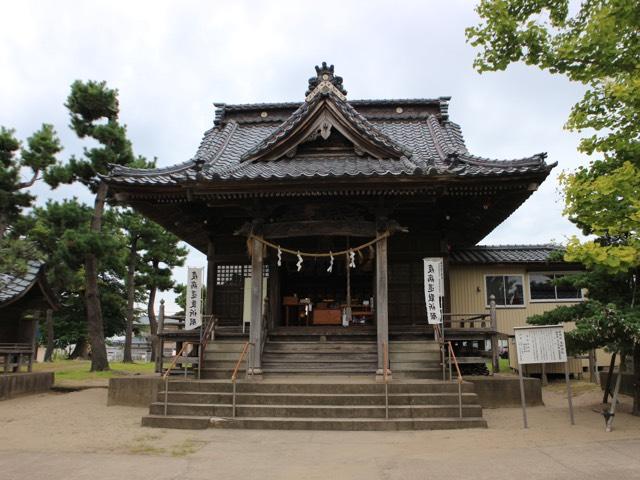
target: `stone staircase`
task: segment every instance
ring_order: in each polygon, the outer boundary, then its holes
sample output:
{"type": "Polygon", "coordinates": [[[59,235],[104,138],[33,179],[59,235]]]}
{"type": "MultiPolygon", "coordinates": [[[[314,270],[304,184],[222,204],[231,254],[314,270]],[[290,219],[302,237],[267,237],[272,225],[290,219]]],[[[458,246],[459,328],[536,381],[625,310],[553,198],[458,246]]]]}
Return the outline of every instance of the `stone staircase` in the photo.
{"type": "Polygon", "coordinates": [[[178,380],[169,382],[167,416],[164,415],[164,391],[159,392],[157,401],[151,404],[149,415],[142,418],[142,425],[148,427],[194,429],[215,428],[340,430],[415,430],[479,428],[487,427],[472,383],[462,384],[462,418],[459,417],[457,384],[447,382],[418,380],[389,383],[389,420],[385,419],[385,404],[384,385],[373,381],[338,380],[322,382],[315,377],[314,381],[276,381],[267,379],[255,382],[245,381],[237,383],[236,418],[233,417],[232,396],[232,383],[222,380],[178,380]]]}
{"type": "Polygon", "coordinates": [[[262,358],[262,366],[264,374],[304,374],[309,373],[326,375],[331,374],[375,374],[377,365],[377,354],[376,341],[307,341],[271,340],[266,342],[262,358]]]}

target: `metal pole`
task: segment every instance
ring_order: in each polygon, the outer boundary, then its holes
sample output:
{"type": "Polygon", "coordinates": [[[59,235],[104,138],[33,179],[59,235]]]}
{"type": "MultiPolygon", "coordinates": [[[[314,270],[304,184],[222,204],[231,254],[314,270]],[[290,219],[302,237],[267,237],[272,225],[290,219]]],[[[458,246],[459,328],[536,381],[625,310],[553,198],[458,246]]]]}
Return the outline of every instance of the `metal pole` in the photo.
{"type": "Polygon", "coordinates": [[[458,380],[458,392],[459,412],[459,417],[461,418],[463,417],[462,404],[462,385],[460,380],[458,380]]]}
{"type": "MultiPolygon", "coordinates": [[[[451,358],[451,354],[449,350],[448,353],[448,357],[449,375],[449,381],[452,381],[452,369],[451,358]]],[[[449,348],[451,348],[451,347],[449,344],[449,348]]]]}
{"type": "Polygon", "coordinates": [[[445,381],[446,379],[446,367],[445,352],[444,345],[442,342],[441,347],[442,369],[442,380],[445,381]]]}
{"type": "Polygon", "coordinates": [[[164,416],[168,415],[167,414],[168,404],[168,387],[169,383],[168,381],[168,377],[169,376],[165,377],[165,387],[164,406],[164,416]]]}
{"type": "Polygon", "coordinates": [[[388,389],[388,384],[385,380],[385,417],[387,421],[389,418],[389,408],[388,389]]]}
{"type": "Polygon", "coordinates": [[[234,379],[232,382],[233,386],[232,403],[232,417],[236,418],[236,384],[234,379]]]}
{"type": "Polygon", "coordinates": [[[565,376],[567,388],[567,392],[569,409],[570,415],[571,425],[575,425],[574,414],[572,402],[572,393],[570,381],[569,376],[568,366],[568,362],[565,361],[565,376]]]}
{"type": "Polygon", "coordinates": [[[524,365],[520,364],[518,366],[520,387],[521,401],[523,417],[524,428],[527,429],[528,427],[525,396],[523,376],[522,370],[524,365]]]}

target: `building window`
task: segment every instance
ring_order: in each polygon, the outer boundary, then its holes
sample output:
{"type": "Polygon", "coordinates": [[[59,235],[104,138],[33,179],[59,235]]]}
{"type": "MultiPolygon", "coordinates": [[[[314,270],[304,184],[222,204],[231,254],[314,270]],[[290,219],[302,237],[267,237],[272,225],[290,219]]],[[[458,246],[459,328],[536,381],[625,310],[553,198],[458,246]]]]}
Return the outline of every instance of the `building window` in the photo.
{"type": "Polygon", "coordinates": [[[495,301],[497,306],[524,306],[523,275],[487,275],[485,278],[486,304],[490,305],[491,294],[495,296],[495,301]]]}
{"type": "Polygon", "coordinates": [[[529,273],[529,285],[531,301],[574,301],[582,299],[582,295],[581,290],[570,285],[560,284],[556,284],[556,281],[566,275],[561,273],[537,273],[529,273]]]}

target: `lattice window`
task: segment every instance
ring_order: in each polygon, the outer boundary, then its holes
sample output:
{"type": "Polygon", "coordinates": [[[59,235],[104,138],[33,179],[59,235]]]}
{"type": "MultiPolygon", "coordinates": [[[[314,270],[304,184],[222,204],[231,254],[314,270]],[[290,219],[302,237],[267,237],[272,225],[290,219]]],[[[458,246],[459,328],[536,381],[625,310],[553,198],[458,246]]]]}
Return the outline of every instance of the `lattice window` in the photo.
{"type": "MultiPolygon", "coordinates": [[[[225,264],[217,265],[216,276],[216,285],[221,286],[228,286],[235,285],[242,286],[245,278],[251,277],[252,271],[251,265],[225,264]]],[[[263,265],[263,277],[268,279],[269,273],[269,265],[263,265]]]]}

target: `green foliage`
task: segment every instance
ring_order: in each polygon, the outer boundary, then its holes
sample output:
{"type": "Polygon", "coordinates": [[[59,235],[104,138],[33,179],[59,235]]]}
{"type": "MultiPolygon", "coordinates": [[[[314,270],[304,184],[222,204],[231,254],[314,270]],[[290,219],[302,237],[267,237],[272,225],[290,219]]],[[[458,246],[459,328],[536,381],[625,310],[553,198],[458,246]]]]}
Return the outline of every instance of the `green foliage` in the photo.
{"type": "Polygon", "coordinates": [[[48,281],[58,299],[61,306],[60,310],[54,313],[55,344],[60,348],[86,337],[86,309],[84,295],[85,282],[84,273],[84,253],[90,245],[96,246],[101,262],[101,271],[99,276],[100,296],[105,318],[105,332],[108,337],[123,332],[125,321],[126,297],[123,280],[127,255],[125,238],[122,234],[114,212],[106,211],[103,229],[104,238],[97,242],[95,233],[89,227],[94,210],[74,199],[59,202],[49,201],[44,206],[34,208],[31,213],[17,222],[15,232],[21,235],[34,245],[46,257],[48,281]]]}
{"type": "Polygon", "coordinates": [[[16,139],[14,131],[0,126],[0,238],[4,235],[5,231],[17,220],[24,209],[31,207],[35,198],[28,190],[38,179],[42,174],[46,174],[57,165],[56,156],[62,149],[53,126],[44,123],[41,128],[28,138],[26,147],[22,146],[20,141],[16,139]],[[20,174],[26,172],[30,179],[23,181],[20,174]]]}
{"type": "Polygon", "coordinates": [[[108,88],[105,82],[83,81],[75,81],[71,86],[71,90],[65,105],[69,111],[71,119],[71,127],[80,138],[91,138],[99,143],[99,147],[85,148],[83,158],[71,157],[66,165],[60,165],[50,170],[45,177],[46,181],[55,188],[58,184],[79,181],[95,192],[100,181],[100,175],[108,174],[109,164],[134,166],[137,160],[134,156],[131,144],[126,135],[126,126],[120,124],[118,119],[119,111],[118,94],[117,90],[108,88]]]}
{"type": "Polygon", "coordinates": [[[149,235],[142,244],[144,251],[142,258],[144,263],[142,280],[149,290],[154,289],[165,291],[174,288],[175,282],[172,277],[172,268],[184,265],[185,260],[188,252],[186,248],[179,246],[179,239],[159,225],[153,222],[149,222],[149,235]]]}
{"type": "Polygon", "coordinates": [[[466,30],[467,39],[473,46],[482,47],[473,64],[479,72],[504,70],[512,63],[521,61],[553,73],[561,74],[588,87],[583,99],[573,107],[566,127],[575,130],[594,129],[597,133],[582,140],[580,149],[588,154],[599,152],[609,157],[614,157],[619,165],[626,161],[637,161],[640,156],[638,129],[640,122],[640,10],[636,0],[584,0],[575,14],[570,16],[569,0],[482,0],[476,9],[483,22],[466,30]]]}

